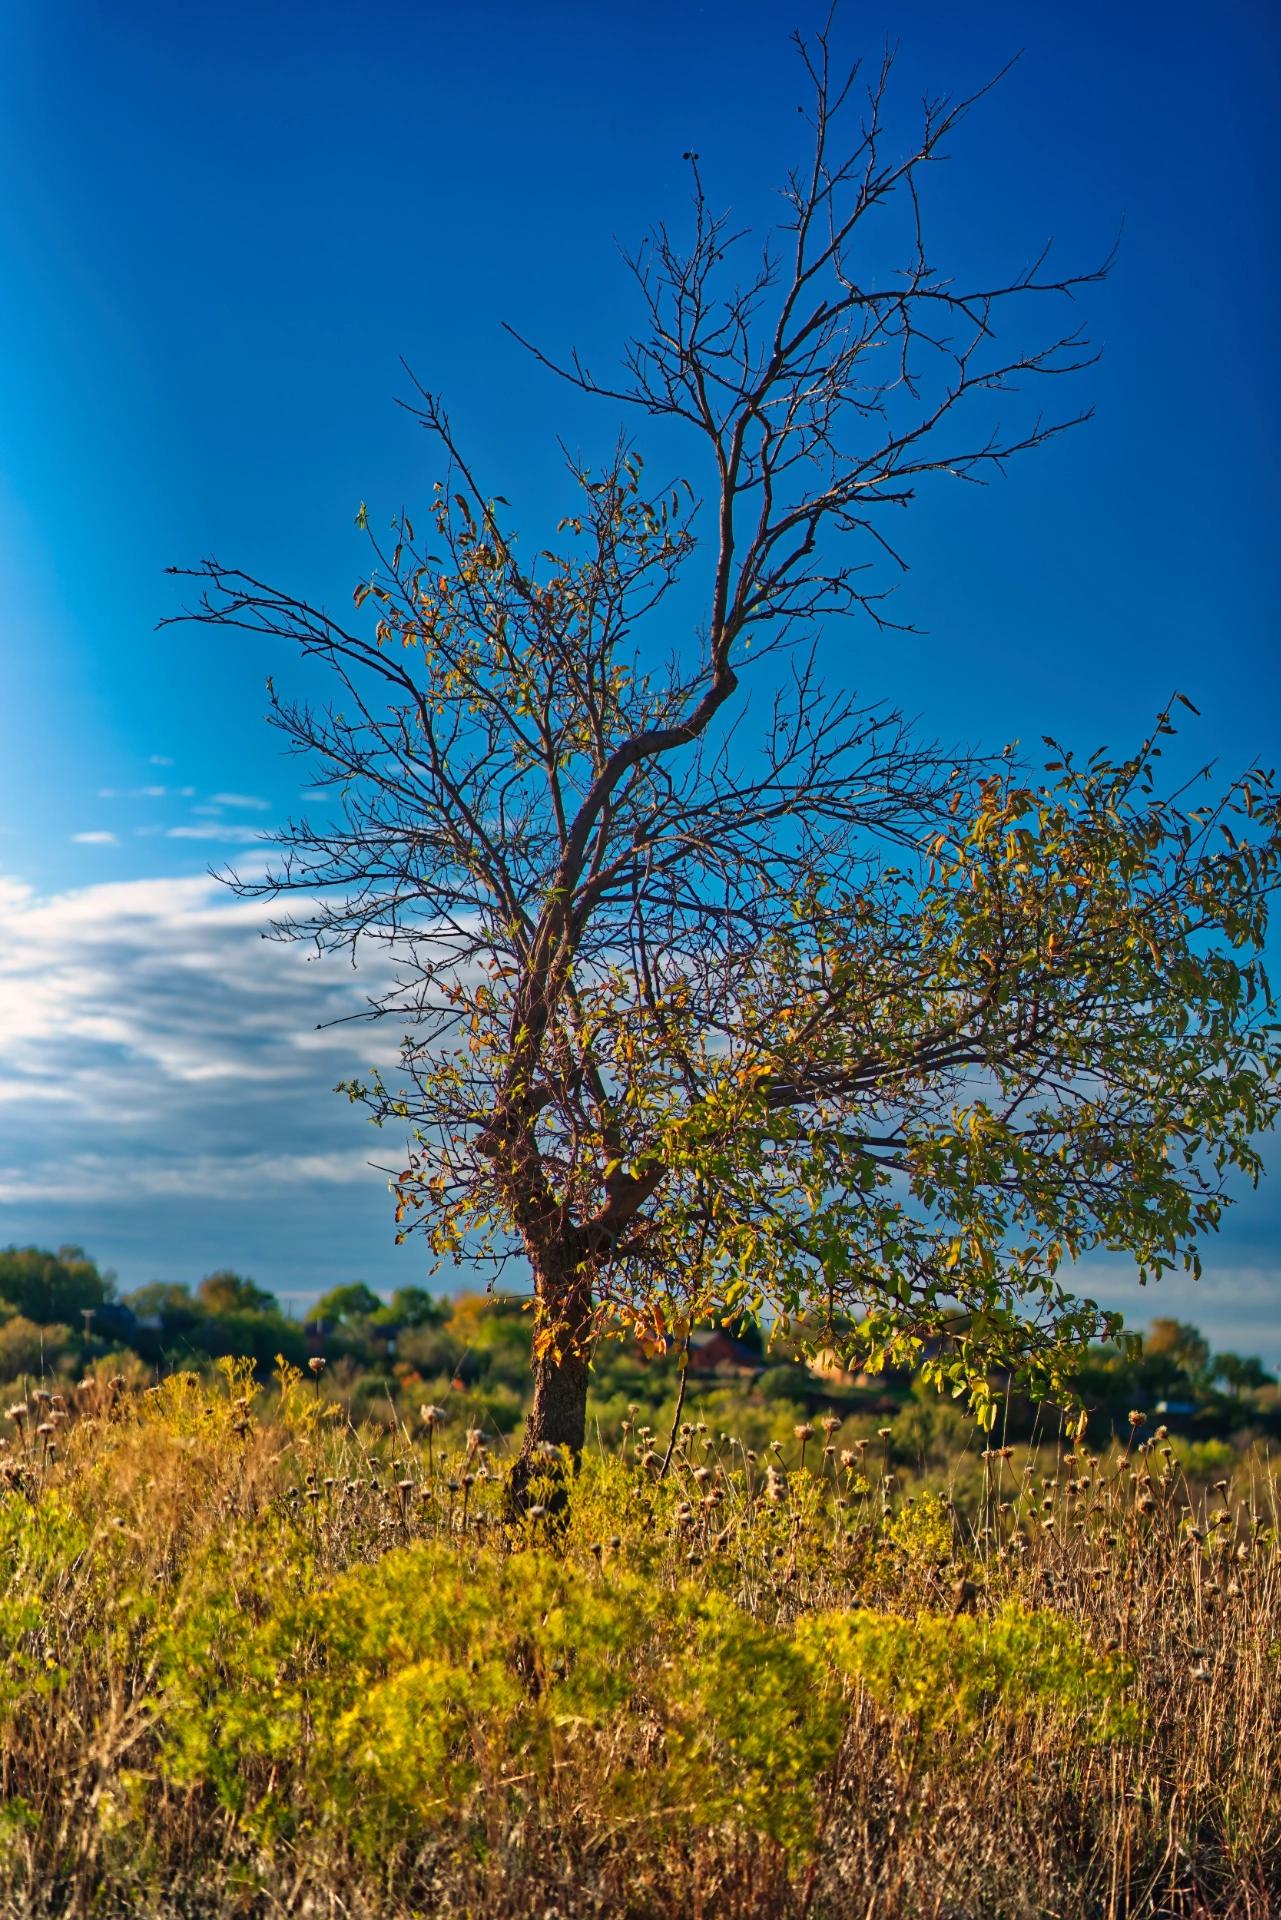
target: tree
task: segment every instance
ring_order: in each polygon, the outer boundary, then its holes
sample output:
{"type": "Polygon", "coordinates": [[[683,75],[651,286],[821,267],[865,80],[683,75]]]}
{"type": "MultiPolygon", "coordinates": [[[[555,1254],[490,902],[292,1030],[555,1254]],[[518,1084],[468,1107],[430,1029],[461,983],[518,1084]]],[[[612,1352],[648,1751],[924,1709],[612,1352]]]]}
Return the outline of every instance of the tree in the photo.
{"type": "Polygon", "coordinates": [[[314,1305],[311,1316],[312,1320],[341,1323],[355,1319],[367,1319],[379,1313],[385,1303],[363,1282],[339,1285],[321,1297],[314,1305]]]}
{"type": "Polygon", "coordinates": [[[203,1278],[196,1289],[196,1299],[207,1312],[214,1315],[240,1313],[270,1313],[278,1310],[278,1304],[274,1295],[259,1286],[251,1279],[240,1276],[229,1270],[220,1270],[203,1278]]]}
{"type": "Polygon", "coordinates": [[[205,1308],[196,1301],[187,1285],[157,1281],[149,1283],[125,1295],[124,1304],[141,1320],[157,1319],[168,1333],[177,1330],[185,1332],[197,1325],[204,1316],[205,1308]]]}
{"type": "Polygon", "coordinates": [[[1210,1378],[1223,1381],[1234,1396],[1238,1397],[1244,1392],[1256,1391],[1274,1383],[1274,1379],[1257,1356],[1241,1356],[1230,1351],[1214,1355],[1210,1378]]]}
{"type": "Polygon", "coordinates": [[[1210,1344],[1195,1326],[1169,1317],[1153,1318],[1143,1342],[1142,1371],[1147,1384],[1155,1391],[1203,1392],[1209,1385],[1212,1373],[1210,1344]]]}
{"type": "Polygon", "coordinates": [[[448,1302],[420,1287],[395,1289],[389,1302],[380,1303],[371,1316],[375,1323],[396,1329],[441,1326],[449,1319],[450,1310],[448,1302]]]}
{"type": "Polygon", "coordinates": [[[927,103],[919,139],[898,158],[886,133],[889,61],[861,94],[859,71],[837,72],[826,32],[799,47],[811,90],[809,157],[785,183],[786,220],[757,253],[711,203],[694,153],[689,240],[658,227],[632,258],[643,322],[614,384],[533,347],[537,361],[576,388],[675,436],[698,476],[652,486],[630,440],[596,468],[572,460],[556,545],[524,559],[502,500],[471,467],[438,397],[419,388],[415,411],[445,463],[422,539],[402,516],[357,591],[351,623],[210,559],[188,617],[292,642],[336,677],[336,704],[320,709],[270,690],[271,719],[335,793],[332,817],[288,823],[272,877],[232,883],[286,902],[276,931],[332,949],[390,942],[398,984],[369,1007],[404,1032],[399,1074],[346,1086],[377,1122],[411,1129],[410,1151],[392,1170],[400,1235],[423,1231],[438,1258],[528,1265],[536,1319],[534,1397],[515,1489],[541,1443],[581,1447],[591,1351],[614,1328],[661,1346],[709,1314],[845,1325],[853,1365],[915,1362],[986,1410],[993,1365],[1062,1387],[1064,1358],[1119,1324],[1062,1284],[1063,1264],[1097,1246],[1130,1251],[1146,1275],[1195,1258],[1198,1234],[1218,1223],[1229,1169],[1259,1170],[1253,1135],[1276,1111],[1276,1056],[1258,951],[1277,863],[1277,792],[1262,774],[1200,807],[1156,784],[1171,708],[1137,753],[1079,762],[1060,750],[1037,778],[1007,755],[983,762],[916,737],[901,715],[848,693],[853,636],[893,634],[884,576],[905,564],[888,531],[928,480],[985,477],[1084,416],[1019,414],[1018,390],[1078,371],[1091,356],[1076,327],[1007,349],[1003,340],[1104,271],[1059,276],[1045,258],[995,281],[943,276],[926,241],[927,174],[975,101],[927,103]],[[834,692],[821,673],[825,628],[845,646],[834,692]]]}
{"type": "Polygon", "coordinates": [[[77,1246],[62,1246],[56,1253],[34,1247],[10,1247],[0,1251],[0,1299],[37,1324],[74,1321],[86,1308],[98,1308],[111,1296],[111,1281],[100,1273],[95,1263],[77,1246]]]}

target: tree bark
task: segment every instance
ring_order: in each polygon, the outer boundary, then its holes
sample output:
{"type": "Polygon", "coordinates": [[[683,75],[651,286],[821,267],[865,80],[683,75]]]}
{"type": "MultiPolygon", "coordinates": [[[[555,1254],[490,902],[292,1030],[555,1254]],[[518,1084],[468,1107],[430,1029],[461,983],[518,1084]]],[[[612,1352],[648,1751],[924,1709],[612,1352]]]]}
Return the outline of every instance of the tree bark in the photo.
{"type": "Polygon", "coordinates": [[[591,1285],[569,1257],[535,1261],[535,1290],[539,1305],[538,1331],[552,1334],[548,1348],[534,1362],[534,1394],[520,1452],[509,1478],[506,1504],[513,1517],[525,1512],[531,1504],[543,1504],[550,1511],[563,1511],[568,1499],[567,1472],[577,1469],[585,1439],[590,1353],[591,1285]]]}

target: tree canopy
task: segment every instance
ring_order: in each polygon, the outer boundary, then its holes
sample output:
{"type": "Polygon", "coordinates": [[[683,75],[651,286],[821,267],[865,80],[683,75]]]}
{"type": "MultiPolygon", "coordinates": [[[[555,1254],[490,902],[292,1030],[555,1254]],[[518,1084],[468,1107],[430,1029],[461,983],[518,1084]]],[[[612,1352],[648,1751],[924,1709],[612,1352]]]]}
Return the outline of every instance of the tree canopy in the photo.
{"type": "Polygon", "coordinates": [[[95,1308],[111,1297],[111,1283],[79,1246],[66,1245],[54,1252],[34,1246],[0,1249],[0,1301],[35,1323],[73,1322],[85,1309],[95,1308]]]}
{"type": "Polygon", "coordinates": [[[895,631],[885,580],[905,563],[889,531],[926,483],[991,473],[1082,419],[1018,397],[1090,361],[1077,320],[1026,345],[1038,319],[1102,274],[1052,272],[1045,254],[995,280],[940,267],[927,234],[928,173],[975,100],[928,102],[915,145],[886,134],[890,69],[839,71],[826,33],[799,47],[811,88],[809,154],[786,179],[779,229],[755,241],[714,210],[695,154],[688,237],[658,226],[632,258],[642,323],[613,382],[534,348],[542,366],[689,454],[688,470],[654,484],[631,438],[595,464],[572,459],[555,543],[525,556],[507,503],[472,466],[438,397],[420,389],[416,410],[445,466],[419,533],[406,515],[374,549],[350,622],[211,559],[193,617],[293,643],[334,676],[334,703],[321,709],[271,690],[272,719],[334,797],[327,817],[289,822],[270,878],[239,883],[284,901],[278,932],[332,949],[389,943],[398,979],[370,1008],[405,1034],[398,1073],[350,1082],[347,1093],[410,1140],[391,1170],[401,1235],[421,1232],[439,1258],[528,1265],[536,1304],[536,1396],[526,1442],[581,1443],[588,1357],[600,1334],[621,1326],[660,1347],[711,1313],[835,1327],[864,1367],[915,1359],[986,1412],[994,1365],[1061,1386],[1064,1358],[1120,1323],[1069,1290],[1069,1263],[1096,1248],[1131,1254],[1145,1277],[1197,1263],[1199,1238],[1219,1222],[1234,1170],[1258,1177],[1257,1134],[1276,1114],[1278,1057],[1262,949],[1279,848],[1277,789],[1265,769],[1221,789],[1162,782],[1173,703],[1135,751],[1082,758],[1053,746],[1044,767],[939,745],[849,690],[863,646],[895,631]]]}
{"type": "Polygon", "coordinates": [[[200,1305],[212,1313],[249,1312],[276,1312],[278,1305],[275,1296],[252,1280],[228,1270],[220,1270],[202,1278],[196,1289],[196,1298],[200,1305]]]}
{"type": "Polygon", "coordinates": [[[315,1302],[310,1317],[316,1321],[342,1322],[357,1318],[367,1318],[376,1314],[382,1309],[383,1303],[379,1296],[363,1282],[342,1284],[328,1291],[315,1302]]]}

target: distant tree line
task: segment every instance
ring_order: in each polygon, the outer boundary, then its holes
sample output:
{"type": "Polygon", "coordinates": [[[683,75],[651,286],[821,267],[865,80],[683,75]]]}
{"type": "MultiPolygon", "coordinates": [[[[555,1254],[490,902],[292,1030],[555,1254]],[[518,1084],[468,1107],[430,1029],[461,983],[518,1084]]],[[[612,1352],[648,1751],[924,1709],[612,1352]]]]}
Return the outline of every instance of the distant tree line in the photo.
{"type": "Polygon", "coordinates": [[[313,1323],[330,1331],[337,1348],[362,1344],[355,1336],[368,1328],[374,1336],[364,1341],[370,1361],[399,1328],[442,1322],[449,1316],[448,1304],[417,1288],[402,1289],[386,1302],[361,1282],[337,1288],[318,1300],[308,1322],[300,1323],[283,1313],[275,1295],[252,1279],[223,1268],[206,1276],[195,1287],[159,1280],[120,1295],[114,1278],[76,1245],[52,1250],[33,1247],[0,1249],[0,1379],[65,1370],[113,1351],[131,1352],[150,1367],[194,1367],[227,1354],[247,1357],[266,1370],[280,1357],[303,1366],[316,1344],[307,1331],[313,1323]]]}
{"type": "MultiPolygon", "coordinates": [[[[527,1411],[532,1323],[520,1300],[469,1293],[452,1300],[411,1285],[385,1299],[362,1281],[345,1283],[319,1296],[302,1322],[286,1317],[271,1291],[227,1268],[210,1273],[193,1288],[160,1280],[119,1295],[114,1278],[77,1246],[55,1251],[32,1247],[0,1249],[0,1382],[71,1372],[112,1354],[131,1354],[156,1372],[201,1368],[222,1355],[248,1356],[266,1377],[280,1356],[298,1368],[320,1356],[356,1414],[385,1407],[389,1395],[431,1399],[462,1390],[475,1417],[510,1432],[527,1411]]],[[[1125,1425],[1131,1408],[1186,1428],[1217,1431],[1281,1418],[1281,1390],[1259,1357],[1213,1349],[1196,1327],[1173,1318],[1157,1318],[1133,1351],[1123,1343],[1092,1347],[1075,1374],[1074,1387],[1099,1428],[1125,1425]]],[[[724,1327],[745,1359],[757,1358],[755,1377],[736,1380],[735,1391],[811,1409],[821,1403],[860,1405],[859,1393],[813,1373],[799,1344],[767,1341],[751,1316],[738,1315],[724,1327]]],[[[674,1342],[662,1356],[624,1341],[601,1346],[594,1370],[596,1402],[640,1400],[657,1405],[669,1395],[685,1355],[674,1342]]],[[[869,1390],[879,1402],[909,1394],[911,1377],[891,1371],[876,1377],[869,1390]]]]}

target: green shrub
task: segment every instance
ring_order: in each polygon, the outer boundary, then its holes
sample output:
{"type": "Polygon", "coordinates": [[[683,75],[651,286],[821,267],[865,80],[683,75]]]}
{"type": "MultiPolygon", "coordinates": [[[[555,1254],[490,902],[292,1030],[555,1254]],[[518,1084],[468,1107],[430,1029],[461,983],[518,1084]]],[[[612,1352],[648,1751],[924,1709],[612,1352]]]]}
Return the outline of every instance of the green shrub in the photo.
{"type": "Polygon", "coordinates": [[[1218,1475],[1230,1474],[1238,1463],[1239,1454],[1231,1442],[1220,1439],[1191,1440],[1178,1436],[1171,1436],[1168,1441],[1179,1464],[1190,1477],[1210,1479],[1218,1475]]]}
{"type": "Polygon", "coordinates": [[[1137,1716],[1126,1696],[1134,1674],[1127,1663],[1112,1655],[1096,1655],[1078,1628],[1062,1616],[1008,1602],[992,1617],[922,1613],[910,1619],[864,1609],[819,1615],[803,1623],[798,1635],[804,1645],[817,1646],[838,1674],[865,1687],[884,1706],[932,1733],[946,1728],[984,1739],[999,1737],[1012,1721],[1035,1715],[1084,1728],[1091,1739],[1106,1740],[1136,1733],[1137,1716]]]}
{"type": "Polygon", "coordinates": [[[736,1821],[781,1841],[800,1841],[811,1817],[814,1771],[831,1761],[838,1723],[837,1703],[816,1687],[816,1654],[721,1596],[685,1585],[673,1592],[630,1572],[592,1576],[534,1548],[464,1566],[451,1546],[420,1542],[317,1585],[297,1547],[277,1558],[245,1538],[233,1555],[221,1549],[192,1573],[190,1593],[160,1637],[164,1771],[176,1785],[208,1784],[260,1836],[294,1829],[305,1813],[349,1834],[371,1855],[420,1833],[477,1817],[477,1798],[520,1784],[524,1796],[550,1805],[578,1760],[608,1799],[611,1819],[736,1821]],[[606,1753],[633,1738],[637,1719],[648,1723],[654,1752],[648,1768],[600,1772],[606,1753]]]}
{"type": "Polygon", "coordinates": [[[40,1378],[53,1371],[76,1342],[70,1327],[60,1324],[38,1324],[21,1314],[15,1314],[0,1325],[0,1381],[13,1381],[24,1375],[40,1378]]]}
{"type": "Polygon", "coordinates": [[[796,1364],[773,1364],[764,1370],[757,1382],[758,1391],[768,1401],[787,1400],[800,1412],[804,1407],[813,1383],[806,1367],[796,1364]]]}

